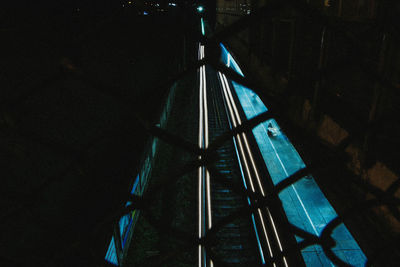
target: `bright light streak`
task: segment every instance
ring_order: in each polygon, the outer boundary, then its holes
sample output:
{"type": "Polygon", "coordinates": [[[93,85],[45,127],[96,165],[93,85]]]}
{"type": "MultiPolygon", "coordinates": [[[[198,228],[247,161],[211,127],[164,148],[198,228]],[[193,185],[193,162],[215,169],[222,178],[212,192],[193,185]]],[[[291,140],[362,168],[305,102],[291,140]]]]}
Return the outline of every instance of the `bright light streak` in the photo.
{"type": "Polygon", "coordinates": [[[265,193],[263,187],[261,183],[261,179],[260,179],[258,171],[254,160],[253,157],[252,153],[249,146],[246,135],[243,133],[242,132],[243,140],[244,138],[246,148],[252,164],[253,170],[256,176],[257,182],[260,190],[263,197],[265,197],[265,193]]]}
{"type": "MultiPolygon", "coordinates": [[[[247,191],[247,186],[244,176],[244,174],[241,161],[239,156],[239,152],[238,152],[235,138],[233,138],[233,140],[235,148],[236,154],[237,156],[240,169],[242,178],[244,185],[244,186],[247,191]]],[[[250,206],[250,202],[249,200],[249,204],[250,206]]]]}
{"type": "MultiPolygon", "coordinates": [[[[267,210],[270,220],[272,224],[273,228],[278,244],[281,251],[282,253],[283,251],[283,250],[279,236],[277,232],[277,230],[272,216],[268,208],[267,209],[267,210]]],[[[283,257],[283,260],[286,267],[288,267],[288,265],[285,257],[283,257]]]]}
{"type": "Polygon", "coordinates": [[[237,138],[239,146],[243,160],[245,165],[245,169],[247,174],[249,178],[250,186],[252,190],[252,192],[255,192],[255,188],[253,183],[252,178],[249,167],[248,166],[247,157],[246,159],[245,154],[243,149],[243,145],[241,139],[239,135],[237,135],[237,138]]]}
{"type": "MultiPolygon", "coordinates": [[[[241,125],[241,121],[238,110],[234,101],[233,97],[229,88],[229,85],[227,81],[226,77],[223,73],[221,76],[223,78],[224,84],[225,84],[224,89],[227,93],[226,99],[227,97],[229,104],[230,105],[231,105],[235,111],[236,119],[237,120],[239,125],[241,125]]],[[[247,140],[245,133],[242,133],[242,136],[245,143],[246,149],[250,157],[250,161],[251,161],[254,172],[255,172],[259,187],[263,196],[265,196],[265,194],[262,186],[261,183],[258,172],[256,168],[254,160],[250,149],[247,140]]],[[[248,174],[250,182],[252,189],[253,193],[255,190],[251,177],[252,176],[248,167],[247,159],[246,158],[244,153],[243,148],[242,142],[239,135],[237,136],[238,140],[244,160],[245,165],[247,174],[248,174]]],[[[231,116],[235,116],[232,113],[231,111],[231,116]]]]}
{"type": "Polygon", "coordinates": [[[242,122],[241,121],[238,110],[234,102],[234,100],[232,96],[231,92],[229,88],[229,84],[227,80],[225,75],[224,74],[222,75],[226,84],[226,89],[229,96],[229,98],[231,102],[234,109],[237,120],[239,125],[241,125],[242,122]]]}
{"type": "MultiPolygon", "coordinates": [[[[311,219],[309,214],[306,208],[305,207],[303,202],[296,189],[294,185],[292,184],[291,186],[295,194],[301,205],[304,212],[305,212],[306,216],[312,227],[312,228],[316,235],[319,235],[318,231],[317,231],[315,226],[311,219]]],[[[273,149],[276,156],[287,178],[288,176],[289,178],[289,174],[286,169],[275,147],[270,139],[271,138],[267,138],[270,144],[273,149]]],[[[265,127],[263,122],[261,125],[265,132],[266,133],[267,133],[267,129],[265,127]]],[[[254,111],[254,106],[253,109],[254,111]]]]}
{"type": "Polygon", "coordinates": [[[202,260],[201,261],[202,257],[201,258],[202,251],[202,247],[200,244],[198,247],[198,256],[199,254],[198,261],[198,266],[201,266],[202,260]]]}
{"type": "MultiPolygon", "coordinates": [[[[239,153],[236,142],[235,137],[232,137],[232,139],[234,143],[235,150],[237,157],[241,174],[244,186],[247,191],[247,184],[245,180],[245,177],[242,165],[240,158],[239,153]]],[[[232,128],[232,120],[234,120],[234,118],[228,118],[228,121],[230,125],[231,130],[232,128]]],[[[220,78],[220,80],[222,80],[220,71],[218,74],[220,78]]],[[[247,198],[248,200],[248,204],[251,205],[250,200],[251,199],[247,198]]],[[[225,106],[227,106],[226,104],[225,106]]]]}
{"type": "MultiPolygon", "coordinates": [[[[236,128],[237,124],[236,120],[239,120],[239,125],[240,123],[240,118],[235,117],[233,110],[231,101],[229,101],[228,91],[228,84],[223,74],[219,73],[222,84],[223,90],[228,108],[230,113],[233,125],[236,128]]],[[[248,166],[247,160],[244,153],[243,146],[240,136],[241,135],[236,135],[236,138],[238,142],[240,151],[243,159],[246,172],[249,178],[250,186],[252,190],[252,192],[256,192],[251,178],[251,174],[249,169],[248,166]]]]}
{"type": "Polygon", "coordinates": [[[262,222],[262,226],[264,234],[267,238],[266,238],[269,251],[270,256],[273,257],[273,254],[271,246],[269,240],[265,225],[264,220],[262,218],[262,214],[260,209],[257,209],[260,220],[262,222]]]}
{"type": "MultiPolygon", "coordinates": [[[[242,137],[244,141],[246,149],[248,155],[259,186],[259,188],[263,196],[266,196],[262,186],[258,171],[256,167],[254,159],[245,133],[243,133],[236,136],[245,167],[249,180],[253,192],[255,192],[252,180],[252,176],[249,169],[247,159],[243,149],[243,145],[240,137],[242,137]]],[[[236,127],[237,123],[240,125],[241,121],[239,113],[232,94],[227,80],[224,74],[219,73],[219,77],[220,77],[224,95],[231,117],[232,122],[234,127],[236,127]]],[[[267,242],[269,253],[272,258],[273,256],[272,249],[269,238],[267,233],[265,224],[264,219],[262,215],[262,211],[258,208],[258,214],[262,225],[263,233],[267,242]]],[[[273,228],[275,237],[277,241],[279,247],[282,252],[283,250],[281,243],[274,221],[270,212],[268,208],[266,208],[271,224],[273,228]]],[[[260,253],[261,252],[261,256],[264,262],[264,256],[259,242],[260,253]]],[[[283,259],[285,266],[288,266],[287,261],[284,256],[283,259]]],[[[258,239],[258,233],[256,227],[255,230],[258,239]]],[[[255,220],[253,222],[255,227],[255,220]]]]}
{"type": "MultiPolygon", "coordinates": [[[[245,133],[242,133],[243,141],[244,139],[246,149],[250,158],[251,164],[252,162],[252,166],[254,173],[255,173],[259,188],[262,194],[262,196],[265,196],[265,192],[264,192],[256,165],[251,151],[248,143],[247,138],[245,133]]],[[[226,84],[227,88],[227,92],[228,92],[230,100],[235,111],[236,116],[238,121],[240,126],[241,122],[238,110],[235,103],[230,89],[228,89],[229,88],[227,80],[225,75],[222,75],[226,84]]]]}
{"type": "MultiPolygon", "coordinates": [[[[316,235],[318,236],[319,234],[301,198],[297,191],[297,190],[294,184],[291,185],[291,186],[307,218],[310,223],[313,230],[316,235]]],[[[287,178],[288,176],[289,178],[289,174],[280,157],[273,143],[270,139],[271,138],[267,138],[283,170],[287,178]]],[[[273,226],[275,234],[279,244],[281,251],[283,251],[280,242],[279,237],[275,228],[275,224],[268,208],[267,207],[267,212],[268,212],[271,219],[271,222],[273,226]]],[[[264,123],[260,124],[264,130],[264,131],[267,135],[267,130],[265,127],[264,123]]],[[[287,261],[285,257],[283,257],[283,260],[285,264],[285,266],[288,266],[287,261]]],[[[256,109],[255,111],[254,106],[251,106],[253,110],[254,113],[257,114],[256,109]]],[[[247,94],[245,94],[248,100],[249,102],[250,100],[247,94]]],[[[329,265],[334,266],[331,261],[329,265]]]]}
{"type": "MultiPolygon", "coordinates": [[[[209,141],[208,119],[208,106],[207,99],[206,84],[206,80],[205,65],[202,66],[203,84],[203,95],[204,101],[203,99],[204,111],[204,122],[205,126],[204,133],[205,136],[204,141],[204,147],[208,149],[209,141]]],[[[210,229],[212,224],[211,211],[211,197],[210,180],[210,176],[208,170],[205,170],[206,174],[206,191],[207,195],[208,217],[208,229],[210,229]]],[[[204,46],[202,46],[202,58],[204,58],[204,46]]]]}
{"type": "Polygon", "coordinates": [[[205,32],[204,21],[202,17],[201,20],[201,25],[202,35],[205,36],[205,32]]]}
{"type": "MultiPolygon", "coordinates": [[[[253,193],[255,190],[253,182],[252,182],[250,170],[248,166],[247,159],[244,155],[243,145],[239,134],[236,137],[238,142],[240,151],[244,162],[246,172],[249,177],[250,186],[253,193]]],[[[236,122],[237,118],[236,119],[232,110],[232,104],[229,100],[228,94],[227,91],[228,91],[227,86],[229,85],[225,84],[225,81],[227,80],[222,79],[223,89],[228,108],[231,115],[232,120],[234,127],[238,126],[236,122]]],[[[221,77],[225,76],[222,73],[221,77]]]]}
{"type": "MultiPolygon", "coordinates": [[[[212,225],[211,199],[210,176],[208,171],[205,166],[201,166],[198,170],[198,193],[199,211],[198,209],[199,238],[203,237],[204,226],[203,222],[204,216],[203,212],[205,209],[205,205],[207,205],[206,213],[207,221],[207,229],[211,229],[212,225]],[[207,199],[204,201],[207,203],[203,203],[204,191],[207,199]]],[[[207,149],[209,144],[208,108],[207,97],[206,78],[206,74],[205,65],[199,67],[200,84],[199,85],[199,129],[198,142],[199,148],[207,149]]],[[[199,260],[199,266],[205,265],[205,252],[201,245],[199,247],[199,260]]],[[[203,45],[199,44],[199,51],[198,56],[200,60],[204,58],[204,52],[205,50],[203,45]]],[[[213,263],[210,259],[210,266],[213,266],[213,263]]],[[[201,156],[198,157],[201,159],[201,156]]]]}
{"type": "Polygon", "coordinates": [[[252,215],[253,226],[255,230],[256,237],[259,249],[263,265],[264,264],[266,263],[265,260],[264,254],[262,248],[259,237],[257,229],[255,223],[254,215],[252,213],[251,217],[252,215]]]}
{"type": "Polygon", "coordinates": [[[225,82],[221,73],[219,72],[220,77],[222,86],[223,87],[223,91],[226,101],[229,111],[230,112],[233,125],[233,127],[236,127],[237,125],[235,116],[234,116],[230,102],[228,101],[228,97],[226,91],[226,87],[225,82]]]}
{"type": "MultiPolygon", "coordinates": [[[[234,127],[236,127],[236,119],[240,122],[240,118],[237,112],[237,116],[235,119],[235,115],[232,109],[232,105],[234,105],[233,99],[231,99],[228,95],[229,90],[229,86],[226,79],[222,73],[218,73],[220,78],[223,89],[223,92],[225,97],[225,101],[228,107],[231,119],[234,127]]],[[[246,157],[244,153],[243,147],[240,135],[235,135],[238,142],[240,151],[244,162],[245,167],[249,180],[252,191],[255,192],[254,186],[252,180],[246,157]]],[[[261,259],[264,265],[265,263],[265,259],[261,244],[259,238],[258,231],[256,227],[255,222],[254,215],[252,214],[253,225],[257,240],[260,252],[261,259]]],[[[259,210],[260,221],[262,222],[263,230],[264,235],[268,245],[269,251],[272,258],[272,251],[269,239],[265,228],[265,224],[263,219],[261,215],[261,211],[259,210]]],[[[244,177],[243,173],[242,166],[240,166],[241,171],[243,180],[246,188],[247,188],[244,177]]],[[[249,197],[248,199],[249,206],[251,204],[249,197]]],[[[238,154],[239,163],[240,162],[240,158],[238,154]]],[[[237,152],[236,144],[235,142],[235,147],[237,152]]]]}
{"type": "Polygon", "coordinates": [[[274,221],[270,212],[268,208],[267,207],[268,215],[270,220],[272,225],[273,225],[273,229],[278,242],[279,247],[281,251],[283,251],[282,247],[277,231],[274,221]]]}
{"type": "MultiPolygon", "coordinates": [[[[202,236],[202,231],[203,227],[202,222],[202,211],[203,207],[202,200],[202,188],[203,170],[201,166],[198,169],[198,235],[200,239],[202,236]]],[[[201,68],[200,69],[200,79],[199,102],[199,123],[198,144],[201,149],[203,145],[203,102],[202,104],[203,98],[203,91],[202,89],[203,85],[203,81],[202,77],[201,68]]],[[[198,255],[199,267],[202,265],[202,252],[203,250],[201,245],[199,245],[198,255]]],[[[202,47],[203,46],[199,45],[199,57],[201,60],[202,54],[202,47]]],[[[199,159],[201,159],[201,156],[199,156],[199,159]]]]}

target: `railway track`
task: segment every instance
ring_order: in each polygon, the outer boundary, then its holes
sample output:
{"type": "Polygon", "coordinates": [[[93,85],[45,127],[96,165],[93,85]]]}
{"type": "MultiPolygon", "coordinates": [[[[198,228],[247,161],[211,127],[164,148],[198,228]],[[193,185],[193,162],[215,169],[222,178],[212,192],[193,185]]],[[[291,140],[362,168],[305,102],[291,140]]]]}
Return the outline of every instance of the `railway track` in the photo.
{"type": "MultiPolygon", "coordinates": [[[[216,235],[217,241],[213,249],[220,259],[232,266],[241,266],[245,265],[252,266],[259,265],[260,263],[256,245],[256,239],[252,230],[252,223],[250,217],[240,217],[223,227],[216,235]]],[[[209,98],[209,123],[210,139],[212,140],[219,136],[230,128],[228,119],[225,110],[219,82],[218,83],[216,72],[207,66],[207,70],[209,98]]],[[[244,207],[248,206],[247,200],[241,196],[233,192],[228,188],[214,181],[211,176],[211,188],[212,210],[213,220],[216,222],[244,207]]],[[[219,157],[215,164],[216,169],[229,181],[236,184],[241,183],[241,175],[234,145],[232,139],[220,147],[217,151],[219,157]]]]}
{"type": "MultiPolygon", "coordinates": [[[[231,266],[258,266],[268,264],[275,266],[303,266],[304,264],[297,252],[285,257],[285,248],[295,246],[295,239],[282,226],[287,224],[287,218],[281,206],[278,196],[273,196],[274,203],[265,207],[258,207],[257,200],[252,197],[245,197],[234,193],[227,187],[214,181],[210,174],[205,166],[201,166],[198,173],[199,229],[199,239],[203,238],[214,223],[242,208],[253,207],[251,215],[238,218],[223,226],[216,234],[216,241],[211,248],[221,261],[231,266]]],[[[199,107],[199,147],[207,150],[209,142],[223,133],[242,124],[243,112],[238,104],[234,90],[230,90],[232,86],[224,74],[214,71],[210,66],[202,65],[199,71],[200,82],[199,107]]],[[[243,184],[243,188],[254,195],[266,198],[273,186],[267,170],[253,135],[249,133],[241,133],[228,140],[217,149],[218,160],[214,163],[217,171],[224,175],[227,180],[237,184],[243,184]]],[[[213,266],[213,262],[208,256],[204,247],[199,244],[199,266],[213,266]]],[[[204,59],[204,46],[199,44],[199,59],[204,59]]]]}

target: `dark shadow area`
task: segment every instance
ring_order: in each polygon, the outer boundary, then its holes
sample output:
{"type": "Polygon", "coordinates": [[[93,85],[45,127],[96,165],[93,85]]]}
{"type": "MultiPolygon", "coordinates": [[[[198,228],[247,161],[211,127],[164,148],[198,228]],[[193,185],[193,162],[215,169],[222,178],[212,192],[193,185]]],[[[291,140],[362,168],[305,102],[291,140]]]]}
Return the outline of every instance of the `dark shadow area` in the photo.
{"type": "Polygon", "coordinates": [[[182,69],[183,33],[185,29],[177,10],[171,12],[149,9],[149,15],[143,15],[144,5],[126,6],[127,2],[113,1],[75,1],[41,2],[24,1],[16,3],[5,3],[0,12],[0,150],[1,204],[0,266],[84,266],[101,265],[112,231],[110,217],[114,211],[122,206],[129,192],[129,186],[136,172],[147,134],[137,119],[152,122],[159,112],[163,98],[170,85],[163,82],[182,69]]]}

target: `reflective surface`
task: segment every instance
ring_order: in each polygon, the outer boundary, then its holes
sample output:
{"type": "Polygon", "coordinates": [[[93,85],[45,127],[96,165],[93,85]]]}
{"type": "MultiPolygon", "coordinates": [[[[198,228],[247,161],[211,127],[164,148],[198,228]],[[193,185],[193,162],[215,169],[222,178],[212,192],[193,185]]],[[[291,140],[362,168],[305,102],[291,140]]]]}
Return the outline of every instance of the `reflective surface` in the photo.
{"type": "MultiPolygon", "coordinates": [[[[338,216],[335,211],[318,186],[312,176],[306,176],[282,191],[279,196],[282,201],[284,209],[288,218],[289,222],[298,227],[315,235],[320,235],[324,227],[333,219],[338,216]]],[[[283,132],[275,120],[271,119],[260,124],[253,129],[253,133],[274,185],[285,179],[297,171],[305,167],[305,165],[299,154],[283,132]]],[[[348,263],[355,266],[364,266],[366,258],[358,245],[343,223],[334,230],[332,236],[335,240],[337,245],[332,249],[339,258],[348,263]]],[[[238,97],[247,119],[250,119],[257,115],[267,111],[267,108],[258,96],[251,90],[232,81],[233,87],[238,97]]],[[[307,266],[333,266],[333,264],[326,256],[320,246],[314,245],[302,250],[302,255],[307,266]]],[[[235,61],[223,45],[221,45],[223,55],[222,59],[224,63],[242,75],[243,74],[235,61]]],[[[302,239],[296,237],[299,242],[302,239]]]]}

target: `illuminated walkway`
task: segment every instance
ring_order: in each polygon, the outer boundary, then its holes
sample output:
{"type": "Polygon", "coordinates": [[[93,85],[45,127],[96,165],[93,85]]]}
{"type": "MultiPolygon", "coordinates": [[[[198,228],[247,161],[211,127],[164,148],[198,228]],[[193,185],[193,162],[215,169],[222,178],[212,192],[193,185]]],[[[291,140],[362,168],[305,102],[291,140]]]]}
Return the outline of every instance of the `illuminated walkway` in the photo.
{"type": "MultiPolygon", "coordinates": [[[[282,201],[286,214],[290,223],[304,230],[316,235],[320,235],[324,227],[333,219],[338,216],[335,211],[319,188],[315,181],[311,176],[307,176],[298,181],[281,192],[279,196],[282,201]]],[[[253,133],[274,185],[288,177],[297,171],[305,167],[304,163],[294,147],[281,130],[275,120],[271,119],[259,125],[253,129],[253,133]],[[277,136],[269,136],[267,131],[268,126],[273,126],[277,131],[277,136]]],[[[354,266],[364,266],[366,258],[358,245],[350,233],[342,223],[333,233],[333,237],[337,244],[333,251],[338,257],[354,266]]],[[[239,100],[247,119],[250,119],[263,112],[267,111],[267,109],[259,97],[251,90],[232,81],[233,88],[239,100]]],[[[306,248],[302,251],[302,255],[307,266],[334,266],[331,262],[325,255],[320,246],[315,245],[306,248]]],[[[232,57],[223,45],[221,45],[224,63],[242,75],[239,67],[232,57]]]]}
{"type": "MultiPolygon", "coordinates": [[[[242,266],[253,266],[257,263],[268,264],[273,260],[276,266],[302,266],[302,256],[307,266],[333,266],[319,245],[309,246],[296,255],[280,254],[296,242],[301,242],[300,238],[291,236],[279,222],[286,222],[285,214],[290,223],[314,235],[320,235],[324,228],[337,214],[324,195],[313,178],[309,175],[289,186],[279,194],[283,207],[257,207],[255,199],[234,198],[229,189],[215,183],[207,168],[202,166],[197,169],[197,237],[200,239],[205,237],[214,224],[243,205],[253,207],[251,215],[242,220],[233,221],[221,228],[216,235],[221,242],[213,247],[219,249],[218,256],[227,262],[242,266]]],[[[305,168],[305,164],[274,118],[257,125],[251,133],[241,133],[234,136],[231,143],[219,152],[221,160],[214,165],[232,182],[242,182],[245,189],[265,197],[267,186],[275,185],[299,170],[305,168]],[[268,133],[268,128],[273,129],[273,134],[268,133]]],[[[189,118],[198,128],[197,140],[199,148],[206,149],[211,141],[229,128],[237,127],[244,121],[264,112],[268,111],[261,99],[251,90],[227,79],[226,75],[214,71],[209,65],[202,65],[198,70],[198,83],[195,91],[198,96],[198,105],[191,105],[197,109],[195,118],[189,118]]],[[[119,223],[115,225],[113,235],[105,257],[106,261],[114,265],[121,265],[126,257],[136,221],[140,212],[132,211],[120,218],[119,223]]],[[[342,223],[332,234],[337,244],[333,251],[342,260],[354,266],[364,266],[366,258],[347,228],[342,223]]],[[[132,185],[131,194],[141,196],[151,175],[150,169],[154,163],[155,153],[157,149],[157,138],[152,138],[143,165],[132,185]]],[[[206,267],[214,265],[201,242],[197,249],[197,266],[206,267]]],[[[244,76],[237,63],[225,47],[221,44],[223,62],[238,73],[244,76]]],[[[171,113],[166,104],[160,120],[160,127],[166,126],[167,114],[171,113]]],[[[203,44],[199,44],[198,59],[203,59],[205,50],[203,44]]],[[[170,99],[174,99],[175,89],[170,91],[170,99]]],[[[204,23],[202,19],[202,31],[204,35],[204,23]]]]}

